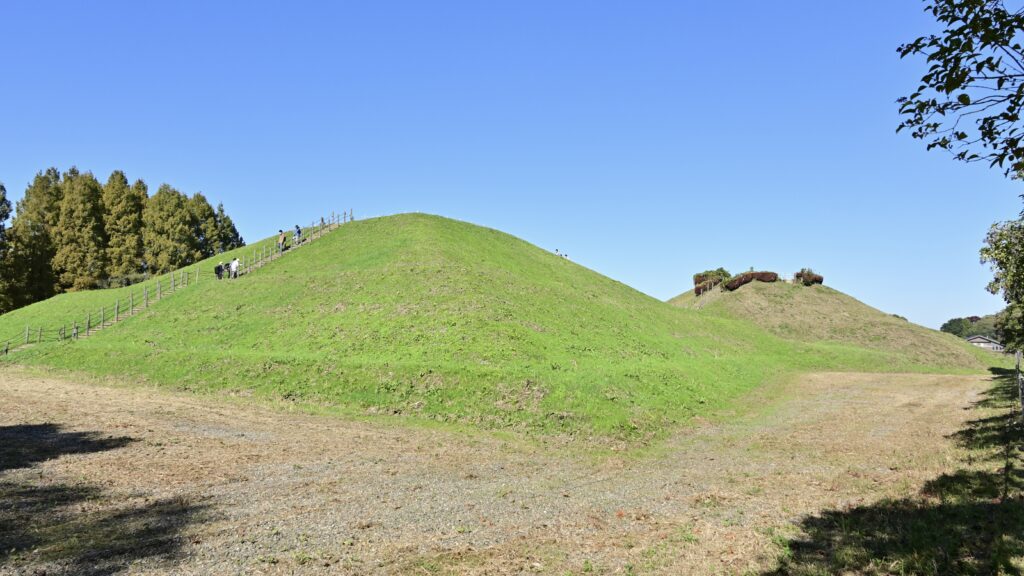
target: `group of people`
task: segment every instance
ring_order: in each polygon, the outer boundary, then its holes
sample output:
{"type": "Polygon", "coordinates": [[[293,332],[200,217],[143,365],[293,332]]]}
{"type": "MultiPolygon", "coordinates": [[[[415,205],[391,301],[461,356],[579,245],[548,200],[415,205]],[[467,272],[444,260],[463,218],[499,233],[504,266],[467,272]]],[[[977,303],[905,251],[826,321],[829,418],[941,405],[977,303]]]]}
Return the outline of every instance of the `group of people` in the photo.
{"type": "MultiPolygon", "coordinates": [[[[287,249],[286,238],[286,233],[279,229],[279,234],[277,242],[277,247],[279,251],[283,251],[287,249]]],[[[295,224],[293,235],[293,246],[297,246],[301,243],[302,233],[300,226],[295,224]]]]}
{"type": "MultiPolygon", "coordinates": [[[[240,260],[236,257],[225,266],[224,262],[219,262],[214,269],[215,274],[218,280],[222,279],[226,276],[230,279],[237,279],[240,267],[240,260]]],[[[286,233],[279,229],[279,235],[277,241],[277,248],[280,253],[287,249],[286,239],[286,233]]],[[[296,224],[293,234],[293,245],[300,245],[302,238],[302,232],[300,227],[296,224]]]]}
{"type": "Polygon", "coordinates": [[[222,262],[217,264],[214,269],[215,274],[218,280],[223,279],[225,275],[232,279],[237,279],[240,266],[240,260],[236,257],[226,265],[222,262]]]}

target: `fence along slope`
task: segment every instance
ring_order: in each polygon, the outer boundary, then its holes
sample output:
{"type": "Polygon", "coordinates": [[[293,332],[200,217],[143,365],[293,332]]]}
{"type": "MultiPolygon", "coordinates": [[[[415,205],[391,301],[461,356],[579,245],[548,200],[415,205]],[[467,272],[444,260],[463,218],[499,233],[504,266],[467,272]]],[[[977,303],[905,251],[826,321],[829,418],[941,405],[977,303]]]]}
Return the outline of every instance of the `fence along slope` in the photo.
{"type": "MultiPolygon", "coordinates": [[[[125,297],[118,297],[110,307],[105,306],[68,321],[62,322],[60,326],[37,326],[27,325],[23,334],[13,335],[0,340],[0,354],[5,356],[23,347],[46,342],[59,342],[84,338],[110,327],[147,309],[154,304],[190,286],[198,284],[202,275],[198,264],[174,271],[164,276],[138,285],[139,293],[134,286],[125,297]]],[[[329,219],[321,219],[321,224],[313,223],[302,230],[301,242],[286,250],[276,244],[272,246],[266,242],[251,254],[240,259],[238,275],[244,276],[286,255],[319,239],[342,224],[354,220],[351,210],[340,215],[332,214],[329,219]]],[[[211,271],[205,275],[214,275],[211,271]]]]}

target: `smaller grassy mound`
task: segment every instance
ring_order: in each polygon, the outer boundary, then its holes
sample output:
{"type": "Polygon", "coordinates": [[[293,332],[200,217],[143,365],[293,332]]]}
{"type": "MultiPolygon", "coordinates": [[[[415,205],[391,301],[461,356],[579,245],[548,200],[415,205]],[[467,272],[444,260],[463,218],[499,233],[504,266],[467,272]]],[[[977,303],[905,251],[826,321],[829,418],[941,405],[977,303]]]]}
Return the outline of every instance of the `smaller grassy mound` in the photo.
{"type": "Polygon", "coordinates": [[[987,365],[1003,359],[968,344],[953,336],[920,326],[878,310],[832,288],[821,285],[806,286],[788,283],[767,283],[753,282],[731,293],[715,290],[698,298],[690,291],[670,300],[671,304],[684,308],[701,309],[713,315],[745,319],[784,339],[808,343],[850,346],[862,349],[882,351],[922,365],[987,365]]]}

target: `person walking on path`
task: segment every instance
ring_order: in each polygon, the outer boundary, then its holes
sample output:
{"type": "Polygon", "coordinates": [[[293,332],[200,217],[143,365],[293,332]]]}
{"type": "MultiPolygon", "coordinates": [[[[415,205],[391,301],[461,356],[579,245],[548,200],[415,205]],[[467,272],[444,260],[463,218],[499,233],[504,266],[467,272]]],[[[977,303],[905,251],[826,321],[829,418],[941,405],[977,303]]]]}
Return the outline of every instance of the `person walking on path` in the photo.
{"type": "Polygon", "coordinates": [[[215,266],[214,271],[217,278],[219,280],[223,279],[224,269],[224,265],[222,261],[215,266]]]}
{"type": "Polygon", "coordinates": [[[298,246],[301,240],[302,233],[299,225],[295,225],[295,230],[293,236],[293,245],[298,246]]]}
{"type": "Polygon", "coordinates": [[[239,261],[237,257],[231,261],[230,266],[230,278],[234,279],[238,278],[239,265],[239,261]]]}
{"type": "Polygon", "coordinates": [[[279,234],[277,242],[277,247],[279,252],[283,251],[285,247],[286,237],[285,233],[279,229],[279,234]]]}

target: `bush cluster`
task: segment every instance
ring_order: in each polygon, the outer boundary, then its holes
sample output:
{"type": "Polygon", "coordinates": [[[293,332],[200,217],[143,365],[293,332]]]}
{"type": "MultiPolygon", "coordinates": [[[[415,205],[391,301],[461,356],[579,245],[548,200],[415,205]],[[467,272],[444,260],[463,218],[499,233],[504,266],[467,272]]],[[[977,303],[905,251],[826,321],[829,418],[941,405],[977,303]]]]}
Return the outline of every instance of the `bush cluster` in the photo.
{"type": "Polygon", "coordinates": [[[799,282],[806,286],[810,286],[816,284],[823,284],[823,276],[816,273],[811,268],[804,268],[794,274],[794,281],[799,282]]]}
{"type": "Polygon", "coordinates": [[[724,288],[729,291],[733,291],[744,285],[756,280],[758,281],[770,283],[778,281],[778,274],[774,272],[761,271],[757,272],[752,271],[737,275],[724,284],[724,288]]]}
{"type": "Polygon", "coordinates": [[[716,286],[728,280],[732,276],[729,272],[723,268],[719,268],[714,270],[708,270],[694,275],[693,278],[695,294],[698,296],[712,289],[716,286]]]}

